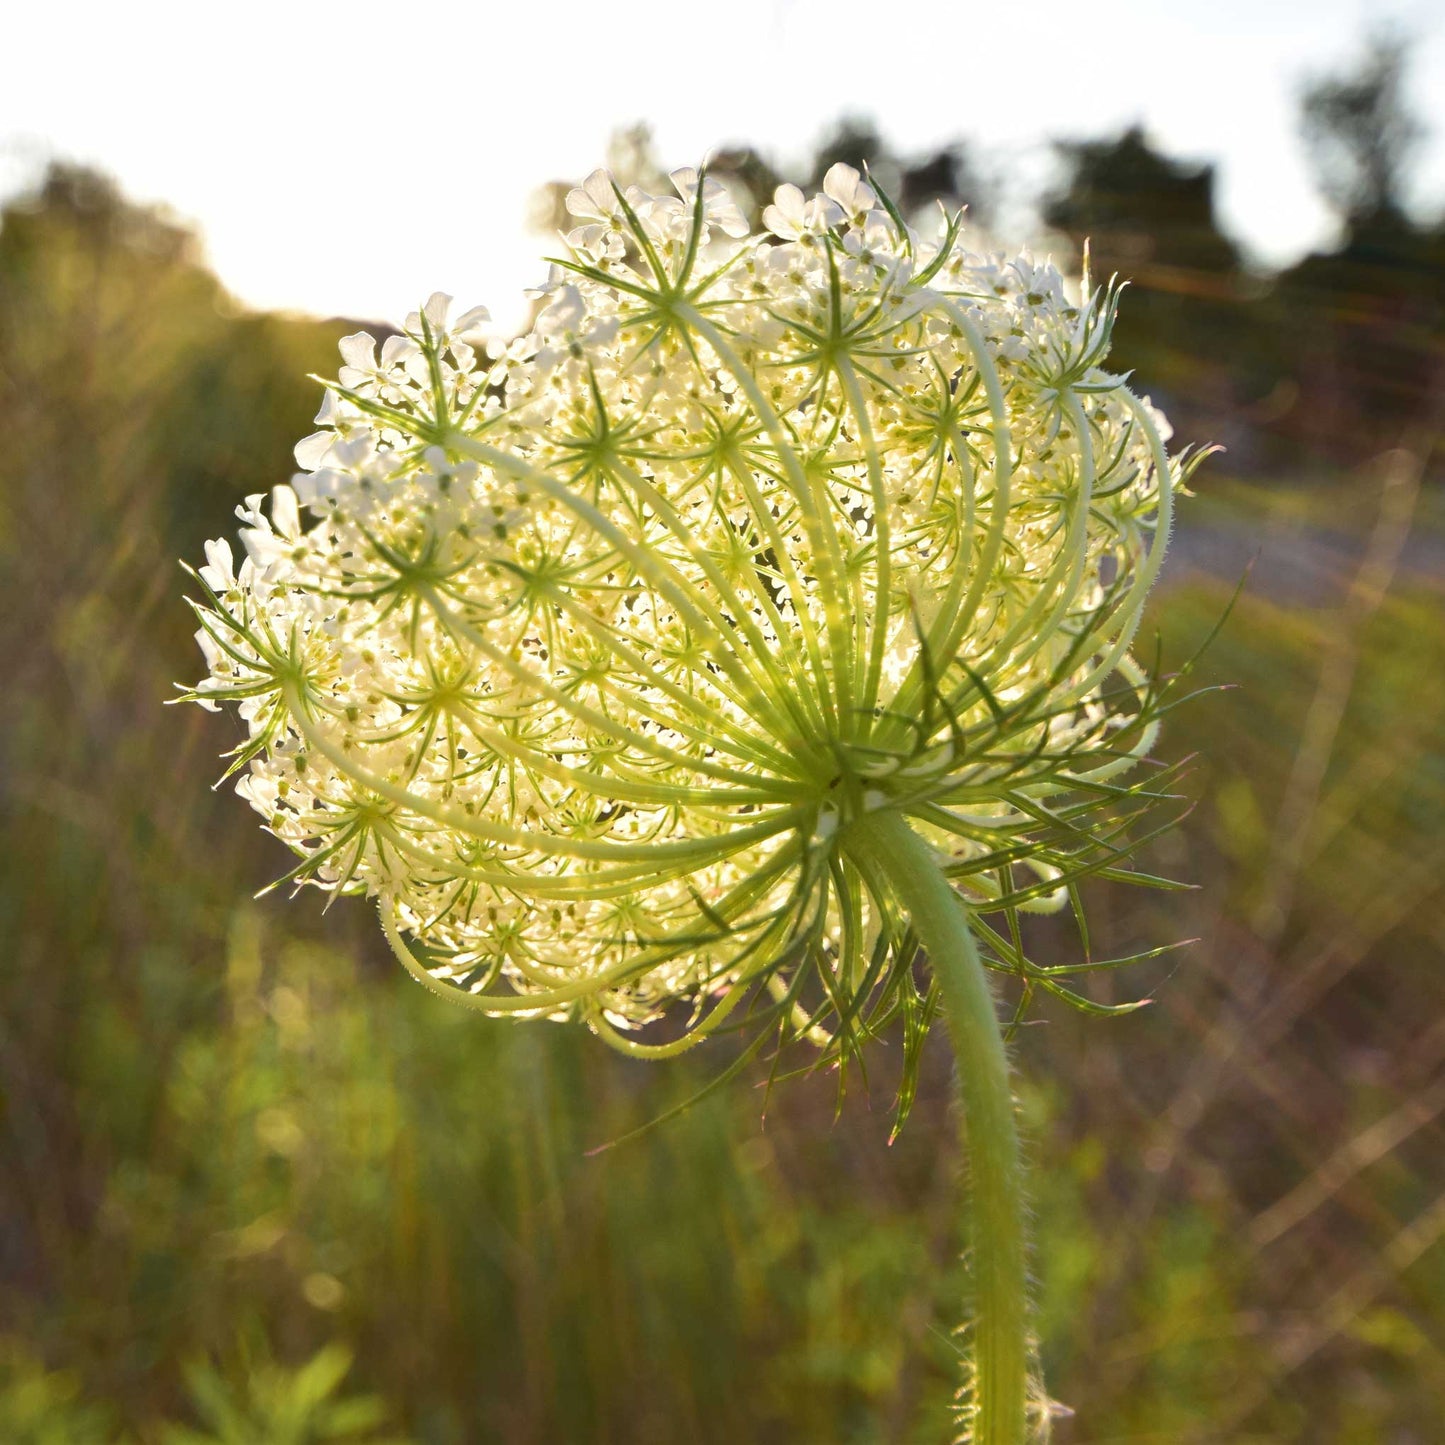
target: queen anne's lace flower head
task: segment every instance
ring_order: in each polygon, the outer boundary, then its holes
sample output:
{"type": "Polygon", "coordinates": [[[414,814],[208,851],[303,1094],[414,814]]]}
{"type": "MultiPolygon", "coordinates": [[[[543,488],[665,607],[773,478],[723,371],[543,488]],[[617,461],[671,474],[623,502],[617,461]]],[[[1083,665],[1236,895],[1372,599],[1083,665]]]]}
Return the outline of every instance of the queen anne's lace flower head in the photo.
{"type": "Polygon", "coordinates": [[[1113,870],[1119,834],[1090,815],[1128,795],[1116,780],[1151,746],[1157,697],[1128,654],[1145,595],[1161,564],[1181,463],[1166,456],[1163,418],[1104,368],[1115,294],[1071,298],[1053,266],[968,253],[956,219],[926,241],[854,170],[835,165],[817,197],[784,185],[752,236],[725,188],[691,170],[675,174],[676,198],[621,189],[600,171],[567,197],[576,222],[529,334],[485,350],[480,308],[454,321],[440,294],[383,343],[353,335],[291,485],[244,503],[240,567],[225,541],[208,544],[199,639],[210,673],[189,695],[206,706],[234,702],[247,729],[238,788],[300,860],[293,878],[377,899],[392,944],[420,978],[494,1013],[575,1018],[637,1051],[669,1050],[764,1007],[815,1038],[827,1020],[848,1039],[898,1011],[931,1017],[929,985],[915,983],[909,929],[849,854],[849,825],[877,809],[899,809],[932,841],[971,906],[990,962],[1061,992],[1063,984],[1022,956],[1015,929],[983,922],[1066,898],[1083,872],[1113,870]],[[644,1046],[625,1037],[679,1000],[691,1009],[676,1043],[644,1046]]]}

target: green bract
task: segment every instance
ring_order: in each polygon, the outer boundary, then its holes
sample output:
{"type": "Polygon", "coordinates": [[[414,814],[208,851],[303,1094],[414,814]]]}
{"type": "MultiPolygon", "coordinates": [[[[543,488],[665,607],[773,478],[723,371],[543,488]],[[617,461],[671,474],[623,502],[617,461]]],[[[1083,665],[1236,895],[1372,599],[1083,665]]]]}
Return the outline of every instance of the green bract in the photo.
{"type": "Polygon", "coordinates": [[[1116,294],[1094,292],[1073,303],[1052,266],[968,254],[956,219],[925,241],[855,171],[836,166],[815,198],[784,186],[753,236],[718,183],[678,171],[676,198],[619,189],[600,171],[568,200],[581,224],[553,269],[533,331],[482,351],[479,310],[451,324],[442,295],[381,346],[354,335],[292,484],[243,506],[245,560],[210,544],[199,637],[211,674],[188,695],[205,704],[236,703],[250,733],[236,754],[240,790],[302,862],[290,877],[376,898],[392,945],[418,978],[489,1013],[576,1019],[635,1053],[672,1053],[730,1021],[767,1017],[832,1049],[853,1044],[901,1011],[917,1026],[933,1016],[932,984],[916,979],[911,926],[847,840],[855,821],[889,810],[911,820],[964,898],[986,962],[1061,993],[1060,975],[1023,957],[1015,913],[1065,902],[1084,873],[1118,871],[1123,823],[1147,793],[1122,777],[1151,747],[1160,698],[1128,651],[1168,538],[1171,494],[1183,478],[1159,414],[1103,368],[1116,294]],[[685,1004],[669,1042],[640,1043],[629,1033],[685,1004]]]}

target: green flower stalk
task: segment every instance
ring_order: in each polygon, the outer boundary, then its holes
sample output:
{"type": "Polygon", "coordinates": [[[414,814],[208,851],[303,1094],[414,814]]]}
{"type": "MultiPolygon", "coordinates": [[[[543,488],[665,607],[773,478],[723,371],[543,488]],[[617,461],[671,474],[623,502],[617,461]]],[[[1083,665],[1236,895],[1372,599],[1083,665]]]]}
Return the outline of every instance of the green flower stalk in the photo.
{"type": "Polygon", "coordinates": [[[1018,914],[1068,903],[1087,874],[1122,877],[1128,820],[1154,793],[1124,777],[1151,749],[1162,696],[1128,651],[1168,539],[1172,500],[1189,462],[1166,455],[1164,420],[1104,367],[1117,291],[1070,297],[1053,267],[968,253],[956,216],[924,240],[875,186],[840,164],[813,198],[784,185],[754,236],[720,184],[689,170],[673,174],[677,196],[650,196],[596,173],[567,200],[578,225],[540,294],[546,303],[528,335],[488,347],[480,308],[453,320],[441,294],[381,345],[350,336],[293,483],[244,504],[241,566],[225,541],[208,544],[198,636],[210,674],[186,695],[208,707],[235,703],[248,734],[233,756],[240,791],[300,860],[288,879],[375,898],[391,947],[424,986],[486,1014],[578,1021],[629,1055],[667,1057],[735,1026],[812,1042],[835,1062],[901,1016],[908,1060],[901,1118],[925,1028],[941,1009],[956,1043],[972,1178],[973,1370],[962,1413],[970,1439],[1008,1445],[1048,1426],[1030,1391],[1022,1199],[1008,1070],[986,967],[1079,1002],[1062,969],[1034,965],[1021,946],[1018,914]]]}

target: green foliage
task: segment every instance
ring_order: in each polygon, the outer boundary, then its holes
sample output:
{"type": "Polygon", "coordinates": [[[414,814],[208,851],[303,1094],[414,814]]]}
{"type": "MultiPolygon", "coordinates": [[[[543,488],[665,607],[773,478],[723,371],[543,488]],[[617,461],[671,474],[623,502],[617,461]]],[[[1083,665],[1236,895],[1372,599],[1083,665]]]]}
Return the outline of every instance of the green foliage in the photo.
{"type": "Polygon", "coordinates": [[[337,1395],[353,1363],[350,1351],[338,1344],[326,1345],[301,1367],[289,1370],[265,1359],[245,1362],[244,1385],[238,1389],[211,1362],[197,1361],[186,1368],[187,1385],[195,1410],[205,1423],[202,1430],[170,1424],[161,1430],[158,1445],[320,1445],[331,1440],[348,1445],[407,1445],[400,1437],[376,1435],[387,1413],[379,1398],[369,1395],[337,1395]]]}
{"type": "Polygon", "coordinates": [[[1404,96],[1406,45],[1401,37],[1378,32],[1352,73],[1317,77],[1305,87],[1301,108],[1304,131],[1318,170],[1321,187],[1334,205],[1354,224],[1388,215],[1401,216],[1407,156],[1422,135],[1423,128],[1410,111],[1404,96]]]}
{"type": "Polygon", "coordinates": [[[11,1445],[115,1445],[109,1411],[81,1399],[82,1388],[80,1378],[74,1371],[51,1371],[18,1338],[0,1338],[0,1439],[11,1445]]]}

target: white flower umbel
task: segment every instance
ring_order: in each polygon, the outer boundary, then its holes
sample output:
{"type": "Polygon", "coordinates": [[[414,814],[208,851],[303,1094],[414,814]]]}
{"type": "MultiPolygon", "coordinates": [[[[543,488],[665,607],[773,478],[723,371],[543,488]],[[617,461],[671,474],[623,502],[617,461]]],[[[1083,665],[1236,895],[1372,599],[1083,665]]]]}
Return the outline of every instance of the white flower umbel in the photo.
{"type": "Polygon", "coordinates": [[[635,1055],[675,1054],[728,1022],[771,1020],[838,1055],[902,1013],[912,1058],[940,994],[959,1046],[974,1172],[977,1384],[969,1410],[977,1440],[1022,1439],[1025,1351],[1022,1236],[1006,1064],[981,963],[1075,999],[1055,970],[1034,966],[1018,946],[1017,911],[1066,901],[1083,874],[1118,872],[1124,816],[1142,791],[1119,780],[1151,747],[1159,697],[1128,651],[1165,548],[1181,463],[1166,456],[1163,419],[1104,367],[1116,293],[1070,298],[1052,266],[968,253],[955,218],[932,241],[914,234],[878,190],[841,165],[815,198],[784,186],[764,216],[772,234],[750,235],[724,187],[692,170],[676,174],[677,197],[622,190],[600,171],[567,198],[577,221],[530,334],[487,350],[478,309],[453,322],[440,294],[382,344],[353,335],[292,484],[242,506],[244,560],[210,543],[199,616],[209,676],[187,695],[208,706],[235,703],[248,732],[235,757],[242,792],[301,861],[289,878],[375,897],[397,955],[422,982],[488,1013],[577,1020],[635,1055]],[[662,1042],[632,1036],[678,1003],[683,1014],[662,1042]]]}

